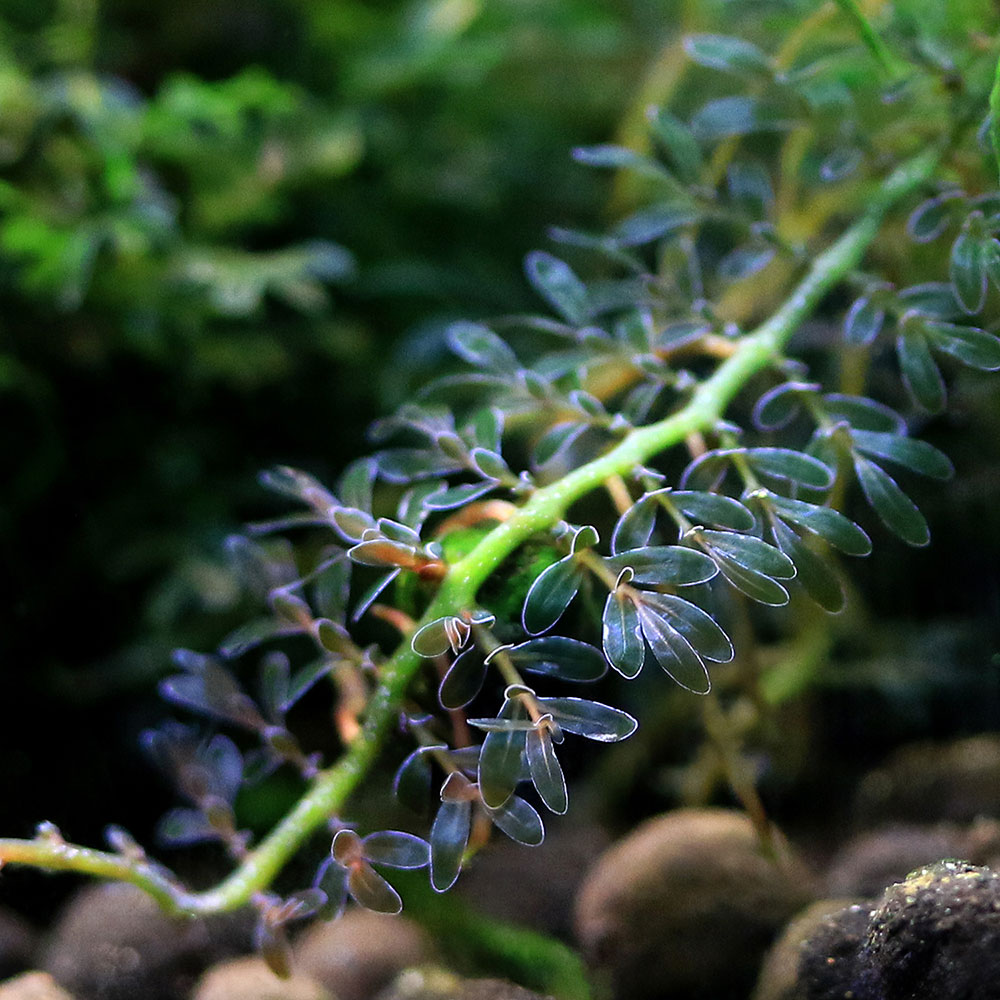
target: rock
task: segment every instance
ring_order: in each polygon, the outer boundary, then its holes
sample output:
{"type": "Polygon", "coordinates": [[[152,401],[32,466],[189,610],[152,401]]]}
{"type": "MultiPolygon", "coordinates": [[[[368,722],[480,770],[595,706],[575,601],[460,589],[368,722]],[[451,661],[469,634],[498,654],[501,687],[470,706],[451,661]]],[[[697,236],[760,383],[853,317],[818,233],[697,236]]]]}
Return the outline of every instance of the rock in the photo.
{"type": "Polygon", "coordinates": [[[263,960],[254,955],[225,962],[214,967],[203,975],[192,995],[192,1000],[334,1000],[332,994],[313,978],[297,972],[287,979],[280,979],[271,971],[263,960]]]}
{"type": "Polygon", "coordinates": [[[832,859],[826,875],[827,890],[831,896],[855,896],[870,898],[879,896],[887,886],[902,880],[915,869],[947,858],[968,857],[969,837],[967,831],[952,824],[941,824],[932,827],[900,824],[864,833],[848,841],[832,859]]]}
{"type": "Polygon", "coordinates": [[[432,967],[406,969],[387,990],[377,996],[377,1000],[554,1000],[505,981],[490,979],[464,980],[450,972],[432,967]]]}
{"type": "Polygon", "coordinates": [[[842,1000],[849,996],[859,975],[859,949],[867,929],[870,912],[869,906],[852,900],[823,900],[811,905],[791,922],[769,951],[762,968],[752,1000],[842,1000]]]}
{"type": "Polygon", "coordinates": [[[71,900],[57,923],[43,956],[42,967],[81,1000],[174,1000],[187,994],[197,977],[213,961],[249,949],[250,931],[242,915],[201,920],[170,919],[149,896],[129,884],[88,885],[71,900]]]}
{"type": "Polygon", "coordinates": [[[651,820],[607,851],[589,872],[577,901],[575,919],[578,940],[591,967],[611,982],[614,996],[623,1000],[705,998],[720,1000],[745,997],[753,984],[764,952],[786,921],[812,898],[810,877],[777,835],[775,861],[764,856],[754,829],[743,813],[720,809],[686,809],[651,820]]]}
{"type": "Polygon", "coordinates": [[[905,881],[888,888],[872,914],[862,954],[867,967],[864,990],[858,996],[869,1000],[1000,1000],[1000,877],[988,869],[959,862],[943,862],[916,872],[905,881]]]}
{"type": "Polygon", "coordinates": [[[572,936],[572,904],[585,873],[609,843],[609,838],[599,827],[578,820],[559,818],[546,818],[546,838],[541,845],[528,849],[501,836],[496,837],[489,850],[481,852],[464,872],[455,890],[478,911],[494,918],[531,927],[545,933],[566,939],[572,936]],[[519,874],[511,879],[511,870],[519,874]]]}
{"type": "Polygon", "coordinates": [[[901,748],[879,768],[869,773],[861,782],[856,797],[856,811],[862,826],[875,826],[891,822],[930,823],[945,821],[968,823],[981,816],[1000,818],[1000,734],[983,734],[945,744],[921,743],[901,748]]]}
{"type": "Polygon", "coordinates": [[[49,973],[33,971],[21,975],[0,984],[0,1000],[75,1000],[72,996],[60,987],[49,973]]]}
{"type": "Polygon", "coordinates": [[[0,907],[0,981],[30,968],[35,950],[37,936],[31,927],[18,915],[11,910],[0,907]]]}
{"type": "Polygon", "coordinates": [[[394,979],[401,970],[429,961],[432,951],[431,943],[422,929],[406,917],[381,915],[363,909],[350,909],[336,920],[314,924],[298,940],[294,949],[294,968],[320,982],[341,1000],[368,1000],[394,979]]]}

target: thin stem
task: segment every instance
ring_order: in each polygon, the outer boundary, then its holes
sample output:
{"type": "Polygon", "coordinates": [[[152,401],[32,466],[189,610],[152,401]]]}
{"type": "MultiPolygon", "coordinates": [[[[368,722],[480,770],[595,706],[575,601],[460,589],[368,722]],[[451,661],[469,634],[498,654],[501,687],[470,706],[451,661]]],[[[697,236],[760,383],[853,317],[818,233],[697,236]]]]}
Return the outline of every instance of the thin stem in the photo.
{"type": "MultiPolygon", "coordinates": [[[[449,568],[418,626],[472,606],[479,587],[515,549],[535,533],[555,525],[573,503],[614,476],[625,476],[664,450],[716,425],[733,399],[754,375],[778,363],[790,338],[828,292],[857,266],[890,207],[932,177],[940,156],[936,150],[927,150],[899,167],[874,192],[862,217],[812,263],[811,268],[777,311],[755,331],[741,339],[735,352],[700,386],[681,409],[657,423],[631,431],[616,447],[537,492],[519,509],[484,537],[470,554],[449,568]]],[[[0,864],[26,864],[50,870],[72,870],[130,882],[150,893],[169,911],[198,915],[232,910],[247,904],[256,893],[265,889],[301,845],[336,813],[371,768],[385,738],[395,725],[409,685],[422,663],[406,641],[383,666],[361,730],[336,764],[321,772],[287,816],[246,857],[239,867],[217,886],[204,892],[190,893],[147,861],[77,847],[43,837],[29,841],[0,839],[0,864]]]]}

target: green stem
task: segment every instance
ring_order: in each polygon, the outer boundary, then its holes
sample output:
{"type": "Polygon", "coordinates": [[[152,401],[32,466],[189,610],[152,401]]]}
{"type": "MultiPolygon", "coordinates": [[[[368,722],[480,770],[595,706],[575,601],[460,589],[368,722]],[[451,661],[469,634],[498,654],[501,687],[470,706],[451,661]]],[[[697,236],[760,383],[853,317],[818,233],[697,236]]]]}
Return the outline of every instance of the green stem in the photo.
{"type": "MultiPolygon", "coordinates": [[[[538,490],[522,508],[482,539],[474,550],[450,569],[418,625],[473,607],[478,588],[521,543],[560,520],[573,503],[612,477],[626,475],[661,452],[684,441],[690,433],[711,429],[720,419],[731,401],[754,374],[778,363],[789,340],[823,297],[859,264],[889,208],[931,177],[940,157],[936,150],[927,150],[899,167],[873,194],[862,217],[814,261],[809,271],[774,315],[740,341],[737,348],[695,392],[679,411],[652,425],[631,431],[616,447],[549,486],[538,490]]],[[[369,770],[387,734],[395,724],[408,688],[421,662],[406,641],[381,668],[380,682],[369,703],[363,728],[337,763],[320,773],[292,810],[226,879],[210,890],[194,893],[182,888],[148,861],[77,847],[43,837],[33,840],[0,840],[0,863],[25,864],[49,870],[70,870],[131,882],[151,894],[169,911],[197,915],[233,910],[246,904],[256,892],[265,890],[297,849],[343,807],[348,797],[369,770]]]]}

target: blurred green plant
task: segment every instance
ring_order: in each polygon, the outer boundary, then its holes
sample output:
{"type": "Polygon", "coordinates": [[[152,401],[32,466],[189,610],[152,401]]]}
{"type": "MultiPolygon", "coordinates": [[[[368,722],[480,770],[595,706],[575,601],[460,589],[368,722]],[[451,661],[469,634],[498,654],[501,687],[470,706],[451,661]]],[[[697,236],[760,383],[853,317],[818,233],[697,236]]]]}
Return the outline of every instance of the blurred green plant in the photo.
{"type": "MultiPolygon", "coordinates": [[[[235,866],[213,889],[191,892],[116,828],[108,852],[68,845],[50,824],[30,840],[0,840],[0,862],[89,873],[134,882],[176,913],[203,914],[254,904],[259,912],[258,944],[276,970],[285,968],[284,926],[296,918],[337,913],[348,898],[378,911],[398,912],[402,900],[381,870],[429,868],[432,888],[446,891],[494,827],[527,846],[544,839],[543,810],[565,813],[569,798],[559,754],[567,734],[606,744],[625,740],[637,727],[629,712],[560,687],[597,682],[610,668],[627,681],[655,663],[684,690],[703,696],[705,729],[766,846],[771,832],[723,696],[748,693],[755,713],[802,691],[790,658],[764,668],[742,647],[759,623],[780,628],[772,608],[813,605],[834,614],[847,604],[839,556],[866,557],[873,543],[855,516],[918,548],[930,542],[928,522],[896,477],[950,478],[952,462],[913,432],[943,407],[960,373],[1000,370],[995,317],[1000,278],[1000,204],[988,109],[995,76],[997,14],[987,2],[811,5],[763,1],[718,7],[722,34],[696,30],[668,49],[686,60],[647,115],[651,138],[645,150],[610,143],[577,148],[577,162],[623,175],[615,194],[625,213],[607,232],[553,229],[557,253],[535,250],[524,260],[528,282],[550,311],[448,325],[445,341],[465,367],[433,379],[371,433],[380,450],[349,465],[333,490],[289,466],[266,472],[263,483],[302,508],[229,540],[228,553],[263,610],[207,655],[181,649],[160,691],[171,703],[241,732],[240,742],[173,723],[146,734],[147,749],[178,784],[187,804],[166,814],[159,831],[169,845],[221,842],[235,866]],[[356,833],[349,802],[386,748],[401,760],[393,788],[402,803],[436,810],[426,839],[396,829],[356,833]],[[281,767],[299,776],[303,794],[271,831],[254,845],[243,827],[236,795],[281,767]],[[332,727],[318,749],[293,733],[288,714],[317,687],[333,693],[332,727]],[[309,888],[278,895],[274,880],[307,841],[326,830],[333,841],[309,888]],[[360,618],[400,633],[394,652],[360,618]],[[303,534],[297,547],[282,537],[292,528],[303,534]]],[[[269,274],[236,298],[257,308],[264,293],[283,294],[271,257],[269,274]]],[[[232,201],[207,197],[200,224],[231,226],[232,201]]],[[[478,7],[441,3],[422,8],[461,28],[478,7]]],[[[201,288],[210,304],[230,271],[208,268],[201,288]]],[[[243,81],[242,86],[275,113],[285,100],[243,81]]],[[[205,93],[189,81],[178,92],[205,93]]]]}

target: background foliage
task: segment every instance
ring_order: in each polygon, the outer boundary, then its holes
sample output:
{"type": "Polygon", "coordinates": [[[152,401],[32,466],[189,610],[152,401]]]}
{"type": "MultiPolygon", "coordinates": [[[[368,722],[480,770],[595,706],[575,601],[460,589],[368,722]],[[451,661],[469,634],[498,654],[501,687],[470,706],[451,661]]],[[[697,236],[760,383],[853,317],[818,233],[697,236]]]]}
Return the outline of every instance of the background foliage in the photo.
{"type": "MultiPolygon", "coordinates": [[[[622,137],[640,147],[646,142],[643,109],[675,86],[678,31],[710,30],[723,15],[727,32],[768,40],[802,20],[814,3],[715,3],[470,0],[331,4],[317,0],[174,4],[162,10],[129,1],[4,2],[0,14],[0,409],[7,479],[0,514],[0,543],[11,591],[0,642],[7,698],[39,727],[30,748],[8,730],[0,735],[0,801],[16,805],[5,832],[26,834],[42,814],[77,840],[94,841],[110,817],[144,838],[160,808],[160,797],[125,817],[122,804],[148,779],[147,764],[133,753],[138,731],[161,711],[146,695],[175,645],[208,648],[244,616],[239,591],[222,557],[222,540],[243,520],[269,510],[254,481],[257,470],[283,461],[331,477],[363,448],[364,427],[446,357],[443,329],[452,320],[536,307],[519,268],[524,253],[545,244],[545,223],[591,231],[643,201],[643,184],[582,169],[569,158],[570,147],[622,137]]],[[[899,735],[982,729],[1000,704],[998,670],[981,670],[983,645],[995,644],[998,607],[996,493],[1000,406],[990,384],[963,375],[955,382],[948,416],[928,419],[921,433],[950,453],[961,473],[954,490],[914,492],[936,533],[930,551],[877,546],[837,644],[855,672],[834,673],[814,725],[869,760],[899,735]],[[898,732],[869,730],[888,699],[898,732]]],[[[914,47],[939,60],[984,17],[982,3],[929,4],[895,4],[914,47]]]]}

